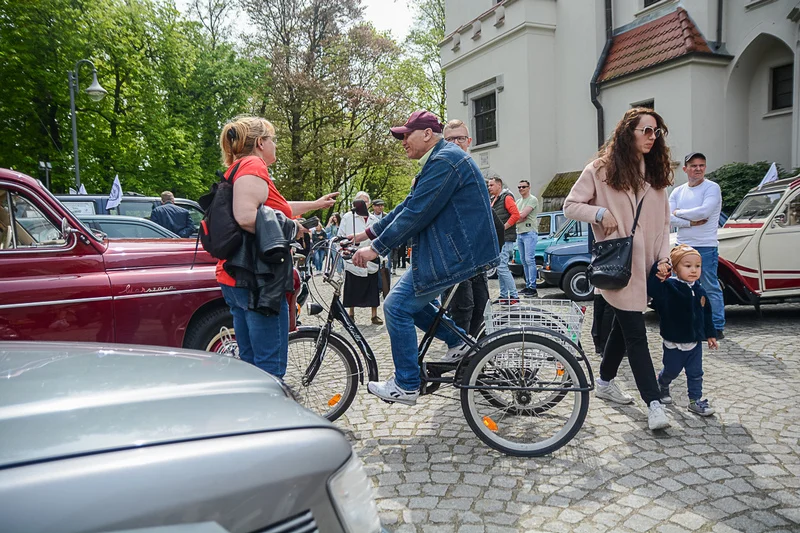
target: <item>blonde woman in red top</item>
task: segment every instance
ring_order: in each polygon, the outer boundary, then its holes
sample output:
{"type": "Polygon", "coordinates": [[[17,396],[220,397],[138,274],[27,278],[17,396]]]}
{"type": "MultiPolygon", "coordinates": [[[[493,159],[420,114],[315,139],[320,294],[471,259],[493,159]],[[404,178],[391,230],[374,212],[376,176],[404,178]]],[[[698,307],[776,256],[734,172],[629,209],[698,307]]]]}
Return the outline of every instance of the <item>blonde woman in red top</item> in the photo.
{"type": "MultiPolygon", "coordinates": [[[[220,144],[223,162],[227,166],[226,177],[230,174],[232,167],[240,163],[233,181],[233,215],[242,230],[254,233],[257,212],[262,204],[279,211],[290,218],[312,210],[329,208],[334,205],[338,192],[328,194],[314,201],[289,202],[280,193],[269,175],[268,167],[276,161],[276,139],[274,126],[262,117],[241,116],[232,120],[223,127],[220,137],[220,144]]],[[[231,309],[240,358],[279,378],[285,376],[288,354],[289,314],[288,303],[284,300],[279,316],[268,316],[248,309],[250,291],[236,286],[236,282],[223,268],[221,260],[216,269],[216,276],[224,297],[231,309]]],[[[297,223],[297,238],[309,231],[297,223]]]]}

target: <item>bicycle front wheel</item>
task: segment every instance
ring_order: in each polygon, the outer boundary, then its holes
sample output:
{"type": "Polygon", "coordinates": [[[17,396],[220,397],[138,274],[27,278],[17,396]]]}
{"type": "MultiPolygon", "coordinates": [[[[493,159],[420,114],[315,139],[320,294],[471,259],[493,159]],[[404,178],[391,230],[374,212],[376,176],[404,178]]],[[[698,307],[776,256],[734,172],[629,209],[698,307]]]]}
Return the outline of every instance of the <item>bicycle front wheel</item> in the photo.
{"type": "Polygon", "coordinates": [[[480,349],[473,357],[464,374],[461,393],[462,410],[471,428],[480,439],[492,448],[512,456],[532,457],[549,454],[568,443],[581,428],[588,410],[589,394],[585,373],[573,355],[562,345],[541,335],[519,332],[514,332],[494,339],[480,349]]]}
{"type": "Polygon", "coordinates": [[[284,380],[293,390],[300,404],[331,421],[338,419],[349,407],[356,396],[358,385],[358,367],[351,350],[339,339],[331,335],[327,340],[327,344],[320,367],[312,380],[306,379],[306,372],[315,356],[317,343],[321,330],[320,328],[305,328],[289,334],[287,370],[284,380]]]}

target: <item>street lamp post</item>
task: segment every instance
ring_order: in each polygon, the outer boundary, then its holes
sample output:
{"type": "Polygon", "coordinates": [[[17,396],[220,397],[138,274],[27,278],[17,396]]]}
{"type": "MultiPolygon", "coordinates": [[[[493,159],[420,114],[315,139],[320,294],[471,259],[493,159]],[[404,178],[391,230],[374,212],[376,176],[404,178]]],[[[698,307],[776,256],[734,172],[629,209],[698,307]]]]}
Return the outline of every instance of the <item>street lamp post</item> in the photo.
{"type": "Polygon", "coordinates": [[[79,69],[82,64],[86,64],[91,65],[93,77],[92,83],[85,91],[93,101],[100,101],[108,92],[98,83],[96,69],[94,64],[89,59],[82,59],[77,62],[73,71],[68,71],[68,79],[70,91],[70,97],[72,124],[72,134],[74,155],[76,188],[80,189],[80,177],[77,132],[77,127],[75,101],[75,94],[78,90],[78,77],[79,69]]]}

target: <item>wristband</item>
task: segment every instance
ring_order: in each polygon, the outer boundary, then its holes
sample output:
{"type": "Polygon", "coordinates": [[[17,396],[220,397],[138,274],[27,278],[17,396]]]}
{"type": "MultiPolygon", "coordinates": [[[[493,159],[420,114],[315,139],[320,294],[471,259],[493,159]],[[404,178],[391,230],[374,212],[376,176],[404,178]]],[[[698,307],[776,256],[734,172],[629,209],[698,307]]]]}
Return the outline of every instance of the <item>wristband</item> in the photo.
{"type": "Polygon", "coordinates": [[[597,212],[595,217],[595,221],[598,223],[602,222],[603,217],[608,208],[603,207],[600,207],[597,212]]]}

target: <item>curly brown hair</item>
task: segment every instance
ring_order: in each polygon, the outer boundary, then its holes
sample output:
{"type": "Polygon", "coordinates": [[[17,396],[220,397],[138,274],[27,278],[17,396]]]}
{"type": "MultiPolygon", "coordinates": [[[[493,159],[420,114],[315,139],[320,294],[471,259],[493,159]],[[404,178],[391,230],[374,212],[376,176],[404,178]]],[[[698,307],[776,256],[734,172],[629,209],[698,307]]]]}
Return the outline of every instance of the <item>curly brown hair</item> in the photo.
{"type": "Polygon", "coordinates": [[[630,190],[637,192],[645,181],[656,189],[663,189],[673,183],[673,172],[669,148],[664,140],[669,131],[661,116],[652,109],[637,106],[627,111],[616,127],[612,135],[600,149],[596,157],[602,160],[601,165],[606,167],[606,181],[613,189],[621,191],[630,190]],[[645,175],[641,176],[634,131],[643,115],[650,115],[656,120],[657,126],[663,132],[655,140],[650,152],[644,155],[645,175]]]}

